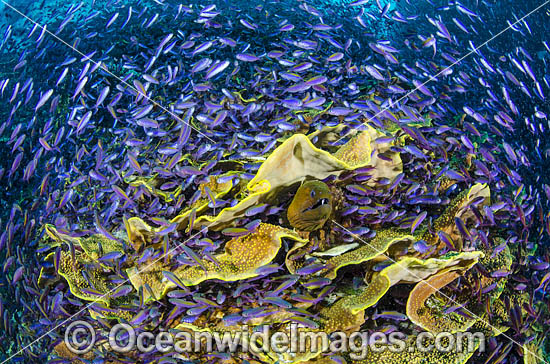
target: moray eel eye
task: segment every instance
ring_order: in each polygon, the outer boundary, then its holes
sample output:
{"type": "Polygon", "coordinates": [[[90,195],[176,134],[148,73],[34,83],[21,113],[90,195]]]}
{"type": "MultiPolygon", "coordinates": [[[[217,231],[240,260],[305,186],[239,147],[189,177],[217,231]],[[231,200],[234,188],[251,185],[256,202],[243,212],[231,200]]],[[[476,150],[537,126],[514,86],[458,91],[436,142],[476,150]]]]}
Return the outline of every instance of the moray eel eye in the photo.
{"type": "Polygon", "coordinates": [[[332,197],[329,189],[327,185],[320,181],[309,181],[302,184],[296,193],[288,209],[287,214],[288,219],[291,225],[298,230],[305,231],[312,231],[320,229],[330,216],[332,209],[332,197]]]}

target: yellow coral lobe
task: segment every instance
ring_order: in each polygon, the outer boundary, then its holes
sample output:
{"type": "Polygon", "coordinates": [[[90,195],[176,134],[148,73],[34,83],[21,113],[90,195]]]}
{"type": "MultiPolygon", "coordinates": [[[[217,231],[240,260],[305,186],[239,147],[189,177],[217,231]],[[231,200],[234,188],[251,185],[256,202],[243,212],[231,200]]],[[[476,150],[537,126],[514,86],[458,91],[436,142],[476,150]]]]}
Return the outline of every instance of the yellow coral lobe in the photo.
{"type": "Polygon", "coordinates": [[[119,322],[123,320],[127,322],[131,321],[135,314],[133,307],[130,301],[127,297],[120,297],[112,300],[111,303],[112,308],[105,307],[98,303],[95,304],[88,308],[89,313],[91,318],[95,320],[102,318],[111,319],[119,321],[119,322]]]}
{"type": "Polygon", "coordinates": [[[144,187],[147,191],[153,195],[161,197],[167,203],[171,202],[175,199],[180,195],[182,191],[181,186],[179,186],[173,191],[164,191],[158,188],[161,184],[161,183],[156,174],[150,177],[132,176],[128,177],[124,177],[125,182],[131,186],[138,187],[144,187]]]}
{"type": "MultiPolygon", "coordinates": [[[[214,256],[216,263],[209,260],[202,260],[202,266],[181,266],[171,271],[184,285],[191,286],[196,285],[206,280],[217,279],[225,281],[235,281],[257,276],[256,270],[272,261],[280,250],[283,238],[290,238],[297,241],[306,241],[293,231],[285,228],[265,223],[261,223],[254,231],[246,235],[234,238],[227,242],[225,246],[225,253],[214,256]]],[[[150,286],[155,295],[154,299],[160,299],[171,289],[176,288],[175,284],[165,278],[161,272],[169,271],[170,267],[158,262],[153,264],[148,264],[142,269],[134,267],[127,270],[131,283],[137,290],[146,283],[150,286]]],[[[144,299],[149,299],[150,295],[144,290],[144,299]]]]}
{"type": "MultiPolygon", "coordinates": [[[[77,244],[81,243],[79,238],[75,238],[65,234],[58,232],[56,228],[52,225],[51,224],[47,224],[44,226],[44,230],[48,236],[52,239],[57,242],[69,242],[77,244]]],[[[51,246],[56,246],[55,244],[51,244],[51,246]]]]}
{"type": "Polygon", "coordinates": [[[394,229],[386,229],[378,232],[374,238],[359,248],[332,258],[328,260],[326,264],[329,268],[325,271],[322,271],[326,277],[332,279],[336,278],[337,271],[344,266],[360,264],[367,261],[371,260],[387,251],[389,247],[397,243],[407,241],[411,242],[416,240],[415,236],[400,233],[394,229]]]}
{"type": "Polygon", "coordinates": [[[435,349],[436,342],[434,337],[427,336],[421,337],[414,335],[410,335],[404,342],[405,350],[391,350],[387,347],[381,350],[372,350],[368,348],[362,358],[362,352],[356,353],[361,359],[359,360],[352,360],[351,363],[356,364],[394,364],[399,363],[422,364],[438,364],[442,363],[449,364],[465,364],[475,352],[482,342],[478,336],[473,336],[472,350],[456,350],[450,342],[449,336],[437,337],[438,345],[443,348],[451,347],[452,349],[448,351],[439,350],[435,349]],[[431,350],[427,350],[423,348],[434,348],[431,350]]]}
{"type": "Polygon", "coordinates": [[[287,211],[287,217],[291,225],[295,228],[302,231],[312,231],[320,229],[330,216],[332,209],[332,197],[329,189],[327,185],[320,181],[308,181],[301,185],[297,191],[287,211]]]}
{"type": "MultiPolygon", "coordinates": [[[[249,181],[246,187],[249,195],[233,207],[224,209],[215,217],[202,216],[196,219],[197,226],[208,225],[210,230],[220,230],[233,224],[236,219],[243,216],[245,211],[250,207],[273,198],[277,190],[309,178],[321,180],[333,175],[338,175],[345,171],[349,171],[365,166],[373,166],[372,177],[366,184],[375,185],[381,179],[392,179],[402,172],[402,162],[398,153],[389,151],[391,143],[376,143],[373,136],[383,135],[370,126],[367,130],[358,135],[343,146],[334,155],[327,151],[317,148],[305,134],[296,134],[286,140],[274,150],[262,164],[253,179],[249,181]],[[378,157],[379,152],[390,156],[390,161],[378,157]],[[368,147],[363,147],[359,141],[369,140],[368,147]]],[[[184,220],[184,217],[177,217],[178,221],[184,220]]]]}
{"type": "Polygon", "coordinates": [[[461,250],[462,244],[462,238],[455,224],[455,217],[462,219],[465,224],[469,221],[475,219],[475,216],[469,207],[474,200],[481,199],[479,208],[490,204],[490,187],[486,184],[478,183],[468,189],[461,192],[454,198],[449,206],[445,210],[442,215],[435,220],[433,224],[433,233],[427,230],[421,238],[431,245],[439,244],[440,249],[446,245],[441,242],[437,234],[438,231],[442,231],[451,237],[457,248],[457,250],[461,250]]]}
{"type": "Polygon", "coordinates": [[[382,270],[371,282],[367,288],[357,295],[346,296],[339,300],[336,304],[341,304],[350,309],[352,313],[356,313],[374,305],[387,291],[392,286],[399,283],[416,283],[432,275],[445,271],[466,270],[475,264],[484,254],[478,250],[473,252],[465,252],[448,257],[432,258],[425,260],[421,260],[411,257],[404,258],[382,270]]]}
{"type": "Polygon", "coordinates": [[[378,142],[377,139],[386,136],[369,125],[366,130],[357,135],[335,152],[334,156],[340,159],[355,169],[368,165],[374,168],[369,172],[371,179],[365,183],[371,186],[376,186],[377,182],[383,179],[389,179],[391,180],[403,171],[402,161],[399,154],[390,148],[395,145],[395,141],[385,142],[378,142]],[[370,155],[370,161],[365,164],[363,161],[366,155],[370,155]],[[384,159],[378,156],[384,154],[384,159]]]}
{"type": "MultiPolygon", "coordinates": [[[[239,174],[235,172],[229,172],[217,177],[211,176],[208,182],[200,183],[199,188],[201,195],[193,204],[189,206],[172,219],[170,223],[178,223],[180,228],[181,229],[185,227],[189,219],[191,213],[194,209],[199,216],[207,209],[210,201],[208,194],[208,189],[212,192],[214,201],[221,198],[231,191],[233,187],[233,183],[231,180],[222,182],[217,181],[219,177],[225,177],[239,174]]],[[[202,215],[198,220],[203,221],[202,215]]]]}
{"type": "MultiPolygon", "coordinates": [[[[439,304],[450,300],[443,298],[437,300],[435,293],[460,275],[453,272],[446,272],[429,278],[425,281],[421,282],[411,291],[407,305],[407,314],[412,322],[425,329],[435,333],[444,331],[453,332],[464,331],[476,323],[478,317],[469,320],[457,313],[453,312],[446,314],[442,314],[444,304],[439,304]]],[[[498,298],[502,293],[507,281],[506,277],[498,279],[481,275],[481,277],[464,276],[465,284],[474,285],[477,280],[482,290],[496,282],[496,287],[488,292],[489,303],[494,306],[490,311],[501,308],[497,305],[498,298]]],[[[490,252],[485,252],[484,257],[480,258],[478,262],[490,274],[500,269],[509,270],[512,264],[512,257],[507,246],[495,256],[490,252]]],[[[484,306],[475,302],[469,302],[471,297],[457,296],[453,304],[464,304],[468,313],[477,312],[482,316],[485,310],[484,306]]],[[[503,239],[496,237],[495,243],[504,243],[503,239]]],[[[508,314],[502,312],[500,316],[508,314]]]]}
{"type": "Polygon", "coordinates": [[[348,143],[347,143],[340,148],[334,153],[334,157],[349,165],[350,166],[355,167],[363,165],[366,161],[366,156],[370,156],[372,152],[371,138],[371,134],[368,132],[363,132],[352,138],[348,143]]]}
{"type": "MultiPolygon", "coordinates": [[[[249,190],[254,191],[257,185],[263,181],[268,181],[273,188],[280,186],[290,185],[302,180],[307,176],[320,180],[344,170],[354,169],[353,167],[333,156],[328,152],[315,147],[306,135],[302,134],[295,134],[284,142],[271,153],[267,160],[263,162],[254,178],[249,182],[247,186],[249,190]]],[[[370,154],[364,158],[364,165],[370,161],[370,154]]]]}
{"type": "MultiPolygon", "coordinates": [[[[320,314],[321,330],[325,332],[346,331],[357,331],[364,321],[364,310],[374,305],[383,297],[390,287],[401,282],[417,282],[430,275],[440,272],[444,274],[450,272],[457,275],[456,270],[466,270],[472,267],[484,253],[478,252],[457,254],[443,259],[433,258],[424,261],[411,257],[407,257],[387,268],[374,277],[366,289],[355,295],[345,296],[332,305],[321,310],[320,314]]],[[[423,352],[419,351],[412,353],[408,352],[402,353],[394,353],[387,350],[390,354],[382,354],[374,353],[369,350],[367,354],[369,361],[353,361],[357,363],[395,363],[400,358],[406,361],[420,364],[431,363],[435,364],[440,362],[461,364],[466,362],[473,352],[463,353],[459,352],[439,353],[423,352]]],[[[302,362],[307,360],[311,361],[320,354],[320,349],[314,350],[308,346],[309,351],[299,356],[287,357],[289,356],[278,357],[290,363],[302,362]]],[[[320,330],[306,330],[312,334],[320,330]]]]}
{"type": "Polygon", "coordinates": [[[157,300],[161,298],[166,294],[169,281],[164,277],[162,272],[170,269],[170,267],[166,265],[161,261],[155,261],[152,263],[146,262],[141,266],[137,266],[127,269],[126,272],[133,287],[139,292],[142,287],[144,303],[150,300],[157,300]],[[148,289],[146,289],[145,284],[147,284],[154,296],[152,296],[148,289]]]}
{"type": "MultiPolygon", "coordinates": [[[[91,350],[85,353],[75,354],[74,351],[74,347],[69,348],[64,340],[62,341],[53,348],[54,356],[58,356],[60,358],[66,359],[67,362],[69,359],[71,364],[86,364],[95,361],[96,356],[98,352],[104,352],[110,349],[108,342],[105,340],[99,340],[91,346],[91,350]]],[[[127,357],[125,361],[115,360],[117,359],[110,360],[106,360],[102,359],[101,362],[105,364],[123,364],[127,363],[127,360],[133,360],[133,362],[137,362],[137,359],[134,353],[126,353],[127,357]]]]}
{"type": "Polygon", "coordinates": [[[385,294],[393,284],[391,280],[387,275],[382,273],[375,276],[366,288],[357,295],[346,297],[337,302],[341,305],[349,310],[353,314],[361,312],[377,303],[385,294]]]}
{"type": "MultiPolygon", "coordinates": [[[[77,297],[85,300],[102,302],[108,304],[110,299],[102,295],[109,293],[106,279],[100,267],[96,267],[85,269],[84,265],[91,265],[99,256],[98,242],[100,237],[113,242],[105,238],[101,235],[95,235],[89,238],[75,238],[59,232],[53,225],[46,224],[44,228],[47,235],[56,242],[67,242],[76,246],[81,246],[86,254],[84,254],[77,250],[74,263],[71,253],[66,251],[61,251],[58,270],[58,274],[66,280],[72,293],[77,297]],[[84,241],[84,246],[81,245],[84,241]]],[[[106,253],[117,247],[119,243],[115,241],[116,244],[105,242],[106,253]]],[[[47,284],[42,275],[46,273],[42,268],[39,278],[39,284],[47,284]]],[[[54,253],[51,253],[45,258],[54,261],[54,253]]]]}
{"type": "Polygon", "coordinates": [[[205,280],[212,279],[218,279],[226,281],[234,281],[253,277],[257,276],[256,269],[271,262],[281,248],[281,239],[286,237],[298,241],[305,241],[294,232],[288,229],[265,223],[261,223],[257,229],[253,232],[244,236],[234,238],[227,242],[225,246],[225,253],[215,256],[215,258],[219,265],[209,261],[202,261],[208,271],[205,272],[203,268],[198,266],[186,267],[180,267],[174,272],[187,286],[196,285],[205,280]]]}
{"type": "Polygon", "coordinates": [[[261,358],[270,362],[274,362],[289,363],[299,363],[313,359],[319,356],[322,352],[326,352],[329,348],[329,341],[324,339],[325,335],[335,332],[343,332],[349,335],[353,332],[359,331],[360,327],[365,322],[364,312],[352,313],[346,308],[341,306],[333,305],[322,309],[319,313],[319,319],[315,320],[319,322],[319,328],[297,327],[293,333],[291,323],[286,323],[277,331],[286,333],[289,337],[292,335],[299,336],[304,339],[303,346],[298,352],[288,352],[288,351],[276,353],[272,351],[267,354],[266,358],[261,358]]]}
{"type": "MultiPolygon", "coordinates": [[[[448,271],[433,276],[418,283],[410,293],[406,308],[407,315],[412,322],[426,330],[434,333],[447,332],[451,333],[464,332],[475,323],[477,319],[468,319],[457,313],[444,314],[436,307],[429,307],[426,303],[431,296],[436,294],[441,289],[461,276],[458,272],[448,271]]],[[[450,299],[443,298],[443,301],[450,301],[450,299]]]]}
{"type": "Polygon", "coordinates": [[[95,261],[104,255],[113,252],[119,252],[124,253],[123,244],[115,240],[112,240],[102,235],[98,234],[95,234],[87,238],[80,239],[80,245],[89,258],[95,261]]]}
{"type": "Polygon", "coordinates": [[[77,254],[73,268],[73,261],[70,253],[66,252],[61,253],[58,273],[68,282],[71,293],[75,296],[84,300],[101,302],[109,306],[109,297],[107,296],[110,291],[107,285],[107,278],[102,274],[102,270],[98,268],[88,269],[84,268],[83,264],[87,263],[81,256],[81,254],[77,254]]]}
{"type": "Polygon", "coordinates": [[[136,216],[131,218],[124,221],[128,239],[136,251],[138,251],[144,246],[151,242],[153,237],[157,230],[146,223],[146,222],[136,216]]]}
{"type": "MultiPolygon", "coordinates": [[[[511,269],[513,262],[513,257],[508,246],[506,246],[495,256],[495,251],[485,251],[485,256],[479,260],[479,263],[490,275],[494,272],[501,270],[509,271],[511,269]]],[[[503,292],[508,281],[508,277],[496,278],[490,276],[482,275],[478,278],[479,282],[479,285],[484,289],[495,283],[496,283],[496,287],[487,293],[491,304],[495,303],[503,292]]],[[[500,246],[505,243],[505,240],[500,237],[495,237],[494,240],[495,246],[500,246]]],[[[475,283],[473,280],[468,283],[471,285],[475,283]]]]}
{"type": "MultiPolygon", "coordinates": [[[[390,143],[378,144],[373,142],[375,136],[383,135],[369,125],[367,130],[357,135],[341,147],[333,154],[315,147],[306,135],[298,134],[292,136],[277,147],[260,167],[256,175],[248,184],[248,189],[253,190],[256,184],[264,180],[268,180],[272,186],[288,185],[302,180],[306,175],[320,180],[332,175],[338,174],[345,170],[352,170],[375,163],[381,162],[377,156],[378,147],[382,146],[384,150],[389,147],[390,143]]],[[[396,161],[396,168],[402,170],[401,159],[396,161]]],[[[386,169],[389,178],[398,174],[386,169]]]]}
{"type": "Polygon", "coordinates": [[[380,273],[372,278],[371,282],[369,283],[367,287],[356,295],[345,297],[339,300],[335,306],[339,305],[346,308],[353,314],[364,311],[366,309],[374,305],[382,298],[392,285],[391,279],[385,274],[380,273]]]}
{"type": "Polygon", "coordinates": [[[83,364],[90,361],[94,359],[94,355],[92,351],[85,353],[79,356],[72,351],[67,345],[65,341],[61,341],[53,349],[56,355],[62,358],[66,359],[70,359],[72,363],[77,364],[83,364]]]}
{"type": "MultiPolygon", "coordinates": [[[[449,343],[449,336],[443,336],[439,337],[441,347],[450,347],[454,348],[447,352],[440,350],[430,350],[426,351],[420,350],[417,344],[418,336],[414,335],[409,336],[405,343],[405,350],[394,351],[390,350],[385,350],[378,352],[374,350],[367,351],[364,357],[350,361],[354,364],[389,364],[402,363],[425,364],[438,364],[442,363],[457,364],[465,364],[478,349],[482,341],[487,339],[492,336],[498,336],[509,329],[508,325],[509,319],[505,305],[501,300],[496,300],[494,305],[491,311],[492,317],[490,325],[486,319],[478,320],[472,325],[471,330],[462,337],[467,338],[467,349],[457,350],[459,346],[452,347],[449,343]],[[482,332],[484,336],[478,334],[482,332]]],[[[421,348],[435,347],[434,336],[424,336],[419,343],[421,348]]],[[[328,364],[328,362],[321,360],[307,362],[311,364],[328,364]]]]}
{"type": "MultiPolygon", "coordinates": [[[[263,181],[263,183],[258,184],[253,192],[249,190],[249,194],[235,206],[223,209],[217,216],[211,216],[203,215],[197,218],[195,223],[197,226],[204,225],[208,225],[209,229],[216,230],[221,230],[226,227],[233,225],[234,220],[240,217],[244,216],[245,211],[249,208],[262,202],[262,198],[272,189],[268,181],[263,181]]],[[[181,223],[186,221],[190,213],[190,210],[183,215],[176,216],[171,222],[179,222],[181,227],[181,223]]],[[[207,204],[204,205],[206,208],[207,204]]]]}

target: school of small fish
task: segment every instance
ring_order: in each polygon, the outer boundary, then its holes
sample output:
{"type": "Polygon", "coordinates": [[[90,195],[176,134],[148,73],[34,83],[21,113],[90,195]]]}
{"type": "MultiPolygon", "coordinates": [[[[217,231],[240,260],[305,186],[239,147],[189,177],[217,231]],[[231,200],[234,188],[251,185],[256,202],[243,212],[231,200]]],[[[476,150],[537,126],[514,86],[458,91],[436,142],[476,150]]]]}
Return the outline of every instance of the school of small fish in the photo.
{"type": "MultiPolygon", "coordinates": [[[[268,323],[276,330],[291,321],[310,331],[327,326],[330,308],[350,297],[367,291],[399,261],[457,258],[480,252],[480,259],[460,267],[462,276],[446,267],[429,276],[394,282],[367,308],[358,330],[417,334],[423,328],[408,310],[413,293],[441,276],[457,278],[420,304],[444,301],[437,314],[494,322],[494,317],[504,318],[500,334],[488,338],[486,351],[458,357],[454,363],[506,363],[550,361],[550,173],[550,1],[480,0],[275,0],[231,1],[111,0],[16,2],[5,1],[0,9],[0,237],[0,364],[7,363],[277,363],[275,354],[200,352],[184,357],[158,352],[116,354],[100,346],[79,358],[63,349],[64,329],[73,320],[85,320],[104,335],[116,322],[129,322],[143,330],[209,329],[268,323]],[[262,164],[287,138],[304,133],[315,147],[332,154],[368,126],[382,134],[373,143],[390,143],[389,151],[376,153],[378,164],[334,172],[320,182],[311,176],[279,189],[219,228],[210,228],[203,220],[218,221],[255,191],[247,191],[246,184],[267,167],[274,179],[290,171],[262,164]],[[130,273],[153,263],[159,280],[138,283],[130,273]],[[379,178],[385,165],[396,163],[394,153],[400,157],[396,178],[379,178]],[[247,253],[259,259],[237,265],[247,253]],[[225,264],[233,264],[234,277],[227,273],[225,264]],[[250,244],[249,253],[237,249],[244,243],[250,244]],[[503,255],[511,258],[510,264],[500,264],[503,255]],[[185,215],[185,224],[173,218],[185,215]]],[[[346,353],[320,353],[294,363],[357,363],[346,353]]],[[[401,363],[400,359],[372,359],[363,363],[401,363]]],[[[439,357],[426,356],[424,363],[446,362],[439,357]]]]}

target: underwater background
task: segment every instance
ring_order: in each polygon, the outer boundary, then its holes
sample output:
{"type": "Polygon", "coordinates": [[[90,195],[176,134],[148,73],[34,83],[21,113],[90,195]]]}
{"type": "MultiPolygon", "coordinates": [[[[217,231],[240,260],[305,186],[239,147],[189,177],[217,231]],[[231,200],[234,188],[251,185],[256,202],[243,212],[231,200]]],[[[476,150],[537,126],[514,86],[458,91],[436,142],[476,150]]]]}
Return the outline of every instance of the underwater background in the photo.
{"type": "Polygon", "coordinates": [[[38,1],[0,1],[0,363],[82,362],[87,363],[215,362],[244,363],[306,362],[391,363],[550,363],[550,243],[550,133],[550,1],[323,0],[223,1],[38,1]],[[169,353],[112,353],[101,343],[82,356],[67,350],[63,330],[76,318],[89,322],[102,337],[116,322],[128,322],[144,330],[232,330],[238,325],[270,324],[276,331],[296,322],[305,330],[403,331],[413,337],[421,332],[482,330],[488,337],[486,352],[432,354],[374,354],[359,362],[345,353],[315,353],[309,356],[287,357],[269,351],[260,355],[207,352],[176,356],[169,353]],[[422,291],[425,285],[437,288],[435,292],[422,291]]]}

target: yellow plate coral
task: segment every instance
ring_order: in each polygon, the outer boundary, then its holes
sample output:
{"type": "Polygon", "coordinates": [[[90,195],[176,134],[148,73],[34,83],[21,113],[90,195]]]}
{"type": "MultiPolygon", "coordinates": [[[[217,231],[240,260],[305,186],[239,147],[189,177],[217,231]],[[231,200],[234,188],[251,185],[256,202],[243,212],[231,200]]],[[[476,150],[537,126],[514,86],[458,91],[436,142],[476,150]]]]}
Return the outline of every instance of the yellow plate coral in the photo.
{"type": "MultiPolygon", "coordinates": [[[[213,230],[219,230],[232,225],[235,219],[243,216],[245,211],[250,207],[266,201],[280,188],[302,181],[306,178],[323,179],[333,175],[338,175],[342,172],[366,166],[373,166],[373,177],[369,183],[374,184],[381,178],[391,179],[402,172],[402,163],[398,152],[390,152],[391,143],[379,143],[375,140],[383,134],[368,125],[367,130],[358,134],[332,154],[316,147],[306,135],[300,134],[295,134],[278,146],[262,164],[253,179],[248,182],[247,189],[248,195],[235,206],[223,209],[217,216],[199,216],[194,223],[198,226],[206,225],[213,230]],[[379,152],[390,156],[390,160],[378,157],[379,152]]],[[[181,223],[185,223],[188,214],[184,213],[171,220],[181,223]]]]}

